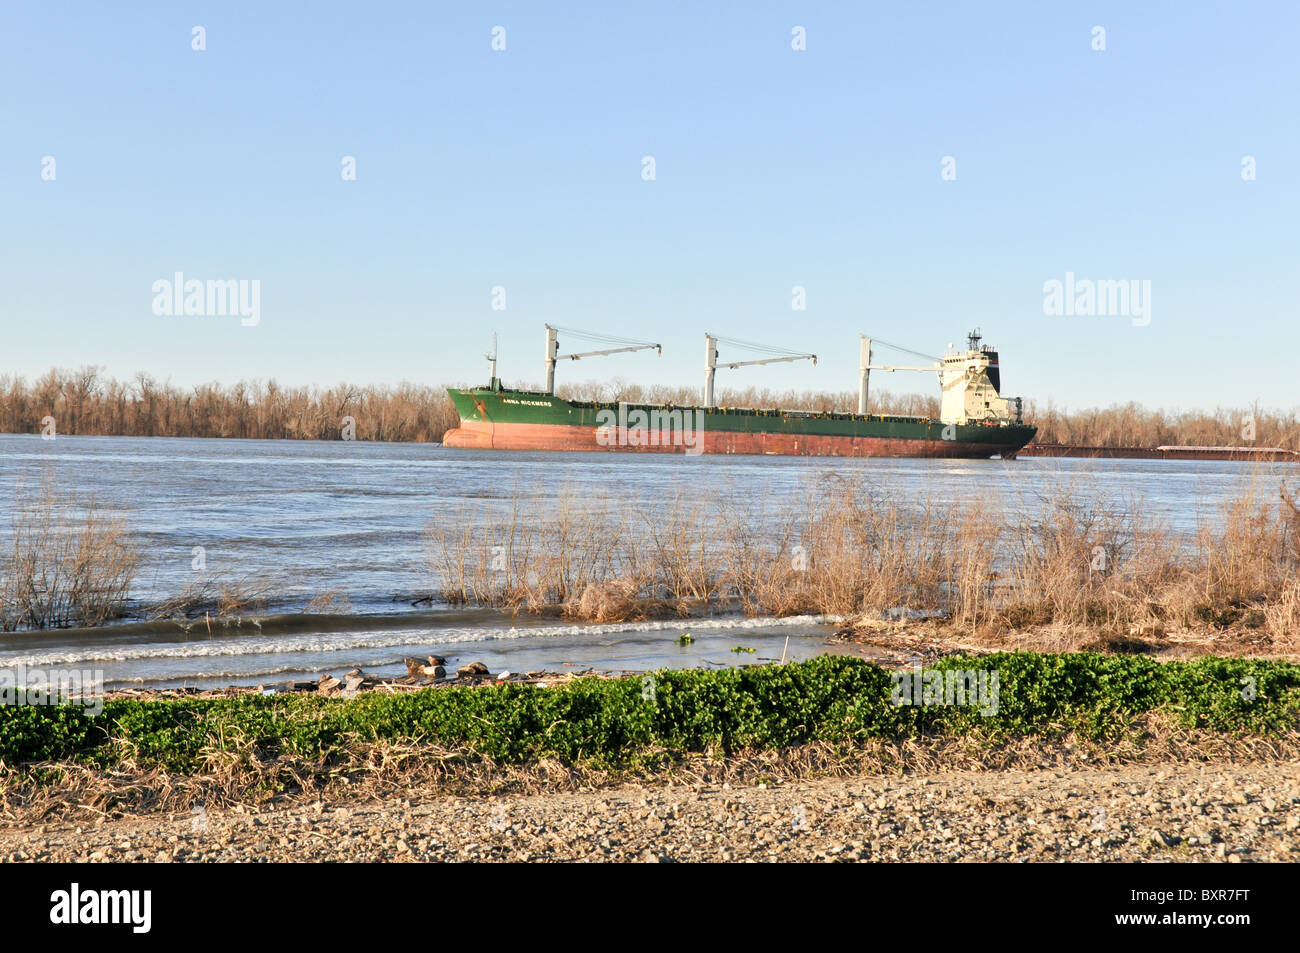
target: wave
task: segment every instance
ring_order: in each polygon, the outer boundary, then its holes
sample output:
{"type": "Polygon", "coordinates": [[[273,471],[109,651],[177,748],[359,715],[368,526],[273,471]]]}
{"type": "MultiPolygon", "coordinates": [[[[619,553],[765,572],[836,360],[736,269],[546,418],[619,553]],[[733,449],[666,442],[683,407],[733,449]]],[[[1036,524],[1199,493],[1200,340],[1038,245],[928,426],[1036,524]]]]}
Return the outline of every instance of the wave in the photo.
{"type": "Polygon", "coordinates": [[[570,624],[521,627],[453,627],[421,633],[410,629],[338,634],[317,633],[267,638],[245,635],[235,639],[217,639],[181,644],[142,644],[130,646],[87,646],[80,650],[25,654],[0,653],[0,667],[80,665],[97,662],[118,662],[158,659],[214,658],[268,654],[322,653],[418,645],[430,648],[523,638],[598,635],[675,630],[719,631],[821,625],[829,622],[825,616],[806,615],[786,617],[729,618],[596,624],[570,624]]]}

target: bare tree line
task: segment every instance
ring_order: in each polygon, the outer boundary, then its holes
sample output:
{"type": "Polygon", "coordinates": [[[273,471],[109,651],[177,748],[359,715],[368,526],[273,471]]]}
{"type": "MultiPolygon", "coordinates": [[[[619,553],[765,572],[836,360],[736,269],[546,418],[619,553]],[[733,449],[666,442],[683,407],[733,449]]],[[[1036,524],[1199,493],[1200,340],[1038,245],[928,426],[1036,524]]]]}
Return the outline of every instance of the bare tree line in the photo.
{"type": "Polygon", "coordinates": [[[13,375],[0,376],[0,432],[41,433],[43,418],[52,416],[57,433],[140,436],[263,438],[280,439],[341,439],[350,417],[358,440],[409,442],[438,442],[446,430],[456,425],[459,416],[443,388],[405,383],[389,386],[286,387],[272,381],[240,381],[232,385],[208,383],[186,388],[139,373],[129,382],[106,377],[94,366],[72,371],[53,369],[32,383],[13,375]]]}
{"type": "MultiPolygon", "coordinates": [[[[45,417],[52,417],[58,434],[286,439],[342,439],[350,417],[355,440],[437,443],[459,420],[445,387],[403,383],[392,385],[283,386],[273,381],[240,381],[228,386],[213,382],[185,388],[140,372],[127,382],[104,376],[100,367],[86,366],[76,370],[53,369],[34,381],[15,375],[0,375],[0,433],[40,433],[45,417]]],[[[1162,445],[1252,446],[1300,449],[1300,420],[1296,410],[1226,409],[1172,412],[1129,404],[1078,410],[1039,405],[1026,401],[1025,419],[1039,428],[1038,442],[1104,447],[1154,447],[1162,445]]],[[[718,391],[719,405],[847,412],[857,408],[856,392],[788,391],[752,387],[718,391]]],[[[557,392],[568,399],[696,405],[700,395],[694,387],[659,385],[645,387],[618,380],[561,385],[557,392]]],[[[877,391],[872,394],[871,413],[939,417],[938,397],[877,391]]]]}
{"type": "Polygon", "coordinates": [[[1149,409],[1135,403],[1071,411],[1056,408],[1050,401],[1043,407],[1026,400],[1025,419],[1040,429],[1035,442],[1114,448],[1132,447],[1151,448],[1165,445],[1274,447],[1300,451],[1300,419],[1295,408],[1285,411],[1254,408],[1217,408],[1213,411],[1192,410],[1171,412],[1160,409],[1149,409]]]}

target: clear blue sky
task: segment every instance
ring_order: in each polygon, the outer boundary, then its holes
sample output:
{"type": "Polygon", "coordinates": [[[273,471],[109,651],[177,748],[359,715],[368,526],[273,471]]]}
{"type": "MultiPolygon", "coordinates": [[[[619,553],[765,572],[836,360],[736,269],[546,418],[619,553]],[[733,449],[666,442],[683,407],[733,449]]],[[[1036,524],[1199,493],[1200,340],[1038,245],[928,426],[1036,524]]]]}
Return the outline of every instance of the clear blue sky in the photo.
{"type": "MultiPolygon", "coordinates": [[[[1300,54],[1296,3],[495,3],[491,4],[7,3],[0,10],[0,374],[95,363],[122,377],[141,369],[180,384],[259,377],[294,383],[482,382],[492,330],[501,332],[501,375],[509,382],[541,380],[544,321],[662,341],[666,350],[561,366],[563,376],[699,384],[705,330],[819,353],[820,363],[720,372],[719,385],[853,389],[860,331],[936,354],[975,324],[1002,350],[1007,392],[1075,407],[1131,400],[1168,408],[1300,404],[1294,381],[1300,320],[1300,54]],[[154,315],[152,283],[179,270],[188,278],[260,280],[262,321],[154,315]],[[1135,328],[1127,317],[1044,315],[1043,283],[1066,276],[1151,281],[1151,324],[1135,328]],[[807,288],[807,311],[791,311],[793,285],[807,288]],[[341,179],[342,156],[356,156],[357,181],[341,179]],[[506,287],[507,311],[491,310],[494,285],[506,287]],[[791,50],[793,26],[806,28],[807,50],[791,50]],[[942,157],[956,158],[956,180],[940,179],[942,157]],[[206,28],[206,51],[192,50],[192,26],[206,28]],[[1242,181],[1244,155],[1255,156],[1257,180],[1242,181]],[[644,155],[656,157],[656,180],[642,180],[644,155]],[[506,28],[506,51],[491,50],[496,25],[506,28]],[[55,157],[56,179],[42,180],[42,157],[55,157]],[[1106,28],[1106,51],[1092,49],[1096,25],[1106,28]]],[[[932,378],[894,378],[880,385],[937,393],[932,378]]]]}

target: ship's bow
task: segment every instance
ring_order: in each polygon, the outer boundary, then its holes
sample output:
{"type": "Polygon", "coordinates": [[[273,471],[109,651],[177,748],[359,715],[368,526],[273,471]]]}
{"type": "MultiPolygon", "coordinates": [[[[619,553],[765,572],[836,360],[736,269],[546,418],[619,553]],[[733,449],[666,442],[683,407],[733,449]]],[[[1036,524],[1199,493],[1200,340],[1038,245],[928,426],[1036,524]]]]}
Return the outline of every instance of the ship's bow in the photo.
{"type": "Polygon", "coordinates": [[[448,393],[456,408],[460,419],[459,426],[449,430],[444,434],[442,443],[445,447],[471,449],[492,449],[492,425],[484,419],[484,414],[475,406],[476,396],[470,392],[449,388],[448,393]]]}

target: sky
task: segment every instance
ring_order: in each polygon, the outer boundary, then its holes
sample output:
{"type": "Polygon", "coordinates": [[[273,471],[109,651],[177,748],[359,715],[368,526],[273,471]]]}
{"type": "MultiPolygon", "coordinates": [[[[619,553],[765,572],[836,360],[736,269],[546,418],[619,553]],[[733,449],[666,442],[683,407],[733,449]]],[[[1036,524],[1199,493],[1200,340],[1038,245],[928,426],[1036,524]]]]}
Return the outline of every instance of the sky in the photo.
{"type": "MultiPolygon", "coordinates": [[[[1071,409],[1131,401],[1168,409],[1295,405],[1300,265],[1299,5],[1291,3],[379,3],[33,3],[5,0],[0,19],[0,376],[93,364],[120,378],[142,371],[180,385],[271,377],[288,384],[483,383],[494,330],[507,385],[543,381],[544,322],[661,343],[665,350],[562,363],[558,380],[614,379],[680,385],[703,383],[704,332],[818,354],[818,361],[719,371],[718,386],[848,391],[856,388],[859,333],[937,355],[976,325],[1001,352],[1004,393],[1071,409]],[[165,314],[155,282],[257,281],[257,314],[165,314]],[[1085,300],[1056,314],[1045,287],[1079,281],[1137,282],[1127,313],[1101,314],[1085,300]]],[[[878,374],[872,386],[938,394],[934,377],[878,374]]],[[[876,360],[915,363],[912,357],[877,349],[876,360]]],[[[723,361],[758,356],[724,346],[723,361]]]]}

